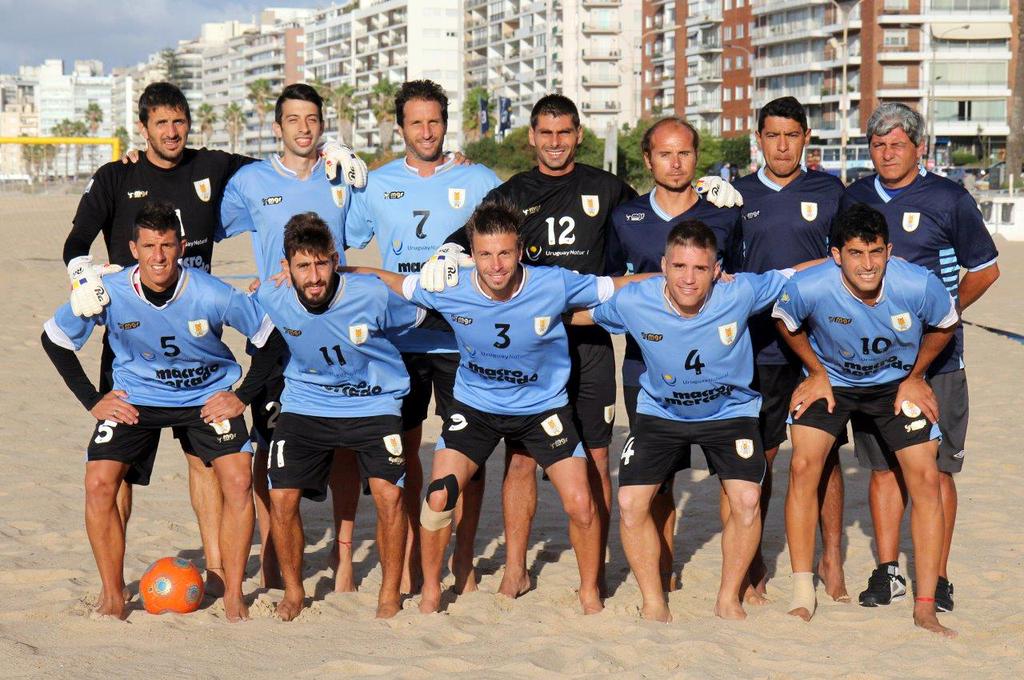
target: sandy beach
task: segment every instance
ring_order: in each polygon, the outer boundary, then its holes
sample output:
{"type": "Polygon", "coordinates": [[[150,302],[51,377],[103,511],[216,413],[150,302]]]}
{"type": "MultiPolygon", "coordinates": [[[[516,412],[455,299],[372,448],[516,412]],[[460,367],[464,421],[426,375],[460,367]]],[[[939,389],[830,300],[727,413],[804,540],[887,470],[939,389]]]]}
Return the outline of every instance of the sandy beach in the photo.
{"type": "MultiPolygon", "coordinates": [[[[258,545],[253,546],[246,585],[254,620],[228,625],[219,600],[188,616],[149,616],[134,595],[128,622],[98,621],[88,616],[100,585],[84,527],[83,456],[93,420],[70,394],[39,346],[41,325],[66,298],[67,280],[60,254],[79,196],[7,194],[0,194],[0,223],[5,247],[0,255],[0,341],[4,347],[0,468],[0,677],[217,677],[313,677],[466,678],[590,676],[700,678],[933,678],[946,677],[1017,678],[1024,676],[1024,524],[1019,520],[1024,467],[1016,424],[1024,408],[1024,345],[971,324],[965,329],[972,405],[966,464],[958,480],[960,507],[949,574],[956,587],[956,610],[940,619],[961,633],[953,642],[913,628],[910,599],[876,610],[831,602],[820,586],[818,612],[809,625],[785,613],[791,589],[782,518],[790,449],[784,447],[775,465],[776,483],[764,544],[770,571],[769,605],[749,608],[746,622],[725,622],[712,616],[720,564],[718,482],[708,477],[702,456],[694,456],[696,469],[677,477],[676,571],[683,586],[669,597],[675,621],[667,626],[638,620],[639,593],[628,572],[614,512],[608,577],[612,594],[600,616],[582,617],[574,591],[578,575],[566,532],[566,521],[551,484],[543,483],[528,561],[537,587],[515,602],[496,595],[504,554],[500,504],[501,452],[491,457],[483,517],[476,546],[481,591],[454,599],[447,595],[441,615],[420,616],[413,598],[396,618],[382,622],[373,618],[380,572],[373,546],[374,512],[368,497],[361,501],[354,544],[359,593],[334,595],[327,559],[332,533],[329,504],[303,503],[308,543],[304,581],[313,603],[295,622],[283,623],[272,616],[281,591],[262,591],[256,579],[258,545]]],[[[126,578],[134,591],[146,566],[161,556],[180,555],[202,562],[199,534],[188,499],[186,465],[177,443],[165,433],[150,487],[138,489],[128,536],[126,578]]],[[[844,448],[846,576],[854,601],[874,566],[866,474],[844,448]]],[[[966,316],[966,321],[1024,334],[1024,244],[998,241],[1002,279],[966,316]]],[[[255,271],[248,239],[239,238],[216,246],[213,271],[242,287],[255,271]]],[[[440,422],[434,416],[426,423],[422,455],[427,469],[440,422]]],[[[80,355],[94,380],[99,361],[99,336],[80,355]]],[[[613,458],[627,435],[620,397],[613,458]]],[[[914,554],[905,523],[901,560],[905,574],[914,554]]],[[[350,262],[377,263],[376,251],[349,254],[350,262]]],[[[243,339],[229,329],[224,336],[240,357],[243,339]]],[[[102,261],[105,252],[99,239],[94,251],[102,261]]]]}

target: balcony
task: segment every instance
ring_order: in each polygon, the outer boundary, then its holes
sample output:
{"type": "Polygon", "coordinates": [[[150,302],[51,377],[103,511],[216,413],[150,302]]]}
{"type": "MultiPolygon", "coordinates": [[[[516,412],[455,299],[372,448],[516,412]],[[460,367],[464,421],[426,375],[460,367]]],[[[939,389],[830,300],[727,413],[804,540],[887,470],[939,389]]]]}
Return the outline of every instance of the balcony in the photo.
{"type": "Polygon", "coordinates": [[[685,56],[690,56],[708,53],[722,52],[722,46],[719,40],[715,39],[701,42],[695,41],[688,42],[685,52],[685,56]]]}
{"type": "Polygon", "coordinates": [[[600,101],[596,102],[586,101],[582,101],[581,106],[582,110],[587,113],[616,113],[622,110],[619,102],[615,101],[600,101]]]}
{"type": "Polygon", "coordinates": [[[687,85],[702,83],[712,83],[722,80],[722,73],[720,68],[703,68],[687,72],[686,81],[687,85]]]}
{"type": "Polygon", "coordinates": [[[610,49],[597,50],[593,49],[584,49],[582,52],[582,57],[584,61],[611,61],[618,60],[621,56],[621,50],[614,48],[610,49]]]}
{"type": "Polygon", "coordinates": [[[617,7],[621,6],[621,0],[583,0],[582,4],[584,8],[598,8],[617,7]]]}
{"type": "Polygon", "coordinates": [[[582,24],[582,29],[585,34],[612,34],[621,32],[621,23],[616,21],[596,22],[587,21],[582,24]]]}
{"type": "Polygon", "coordinates": [[[618,87],[621,83],[621,76],[617,74],[599,74],[595,75],[583,75],[582,80],[583,86],[588,88],[599,87],[618,87]]]}

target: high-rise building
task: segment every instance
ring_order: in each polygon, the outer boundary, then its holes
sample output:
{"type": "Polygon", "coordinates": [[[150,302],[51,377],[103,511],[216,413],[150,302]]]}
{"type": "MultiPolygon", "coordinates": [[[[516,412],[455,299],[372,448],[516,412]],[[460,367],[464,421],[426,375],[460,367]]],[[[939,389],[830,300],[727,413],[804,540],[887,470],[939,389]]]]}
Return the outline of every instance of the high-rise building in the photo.
{"type": "MultiPolygon", "coordinates": [[[[17,75],[0,74],[0,136],[6,137],[39,136],[38,115],[35,108],[35,92],[36,78],[27,76],[25,66],[17,75]]],[[[29,169],[21,145],[5,144],[0,146],[0,181],[25,181],[29,179],[29,169]]]]}

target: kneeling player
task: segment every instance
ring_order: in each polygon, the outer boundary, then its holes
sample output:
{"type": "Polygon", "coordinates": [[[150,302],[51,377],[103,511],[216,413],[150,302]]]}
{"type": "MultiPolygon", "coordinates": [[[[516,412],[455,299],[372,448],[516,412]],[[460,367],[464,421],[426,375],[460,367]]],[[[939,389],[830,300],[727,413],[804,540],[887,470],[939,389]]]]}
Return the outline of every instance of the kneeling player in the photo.
{"type": "Polygon", "coordinates": [[[260,316],[250,298],[198,268],[183,268],[178,262],[186,245],[179,236],[180,222],[171,203],[157,202],[146,205],[137,215],[130,248],[139,263],[104,279],[111,303],[97,316],[77,318],[67,303],[45,324],[42,344],[70,388],[98,421],[86,454],[86,527],[102,583],[97,613],[125,618],[124,573],[125,534],[115,503],[117,490],[129,469],[134,468],[138,485],[148,485],[160,432],[168,427],[184,435],[190,453],[214,469],[224,499],[219,543],[225,572],[224,606],[228,620],[237,621],[249,617],[242,595],[242,582],[253,529],[251,461],[243,417],[244,403],[228,391],[242,372],[221,337],[224,324],[232,326],[249,337],[260,338],[260,316]],[[106,325],[113,354],[113,390],[102,396],[95,390],[74,353],[84,345],[96,325],[106,325]]]}
{"type": "MultiPolygon", "coordinates": [[[[619,469],[621,534],[626,554],[643,596],[642,617],[667,622],[671,620],[659,573],[659,533],[651,516],[651,504],[662,482],[688,459],[691,445],[699,445],[716,471],[729,504],[722,537],[723,565],[715,612],[719,617],[742,620],[741,585],[759,542],[761,521],[758,503],[766,465],[757,419],[762,397],[750,387],[753,376],[751,343],[747,327],[749,317],[774,301],[787,279],[784,273],[740,274],[730,283],[714,284],[720,273],[715,233],[700,221],[686,220],[671,229],[660,265],[664,275],[624,289],[607,302],[589,311],[589,318],[614,333],[628,333],[636,339],[647,369],[641,376],[636,421],[623,450],[619,469]]],[[[574,323],[587,320],[587,314],[576,313],[574,323]]]]}
{"type": "Polygon", "coordinates": [[[577,557],[581,581],[579,596],[585,614],[596,613],[603,609],[598,588],[598,571],[601,558],[599,522],[588,482],[586,457],[568,405],[566,386],[570,370],[567,339],[561,316],[569,309],[591,307],[610,297],[627,280],[581,275],[561,268],[533,267],[521,264],[522,246],[518,231],[523,217],[517,209],[486,201],[474,211],[466,227],[476,270],[443,293],[429,293],[419,286],[418,278],[380,272],[381,277],[415,303],[440,312],[453,326],[460,353],[453,405],[438,442],[426,498],[421,513],[421,536],[424,579],[420,609],[424,612],[437,611],[441,600],[440,579],[443,557],[450,535],[450,522],[461,490],[503,437],[523,441],[531,456],[542,465],[556,488],[570,520],[570,538],[577,557]]]}
{"type": "Polygon", "coordinates": [[[825,262],[790,279],[773,311],[785,340],[802,361],[808,374],[791,399],[793,452],[786,506],[786,524],[795,590],[789,613],[810,621],[816,606],[812,569],[818,507],[817,492],[825,456],[854,413],[872,421],[889,447],[896,452],[912,502],[912,526],[916,574],[914,620],[917,625],[952,638],[956,632],[939,624],[935,612],[935,594],[943,532],[943,516],[936,459],[939,438],[937,401],[923,374],[951,338],[958,321],[955,305],[939,279],[923,268],[891,257],[891,247],[885,216],[869,207],[858,204],[839,214],[831,234],[833,262],[825,262]]]}
{"type": "Polygon", "coordinates": [[[391,292],[376,277],[337,273],[338,253],[327,225],[314,212],[293,216],[285,226],[284,247],[292,287],[261,286],[257,294],[259,305],[270,317],[277,329],[254,361],[251,377],[273,366],[286,347],[290,355],[285,368],[285,385],[281,400],[281,413],[271,444],[268,464],[272,537],[277,548],[285,592],[276,612],[286,622],[298,615],[304,605],[302,562],[305,541],[299,508],[301,497],[324,501],[335,447],[355,450],[362,476],[367,479],[377,510],[377,541],[382,573],[377,612],[378,618],[393,617],[400,609],[400,581],[407,523],[401,502],[406,463],[402,445],[400,415],[403,397],[409,392],[409,379],[398,351],[384,335],[384,330],[416,326],[426,313],[391,292]]]}

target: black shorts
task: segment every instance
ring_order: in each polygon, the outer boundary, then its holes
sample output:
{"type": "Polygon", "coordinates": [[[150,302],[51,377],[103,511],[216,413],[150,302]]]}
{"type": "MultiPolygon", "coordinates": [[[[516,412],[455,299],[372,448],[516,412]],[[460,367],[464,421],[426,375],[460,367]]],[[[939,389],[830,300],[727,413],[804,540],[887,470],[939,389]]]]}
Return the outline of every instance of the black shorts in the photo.
{"type": "Polygon", "coordinates": [[[241,452],[251,452],[244,419],[241,415],[228,421],[225,428],[205,423],[200,415],[201,407],[167,407],[135,406],[139,413],[139,422],[133,426],[108,420],[98,421],[87,448],[87,461],[112,460],[128,464],[129,469],[124,481],[144,486],[149,484],[161,432],[164,428],[171,428],[188,452],[199,457],[208,468],[217,457],[241,452]]]}
{"type": "Polygon", "coordinates": [[[281,412],[281,395],[284,388],[283,365],[279,364],[255,397],[250,405],[253,422],[251,437],[259,448],[264,449],[273,438],[274,429],[281,412]]]}
{"type": "Polygon", "coordinates": [[[682,459],[688,465],[692,445],[700,446],[708,461],[709,468],[713,468],[721,480],[737,479],[761,484],[764,476],[766,465],[757,419],[752,417],[698,422],[683,422],[670,420],[641,413],[637,417],[637,424],[626,443],[620,456],[619,486],[642,485],[660,485],[679,468],[682,459]]]}
{"type": "Polygon", "coordinates": [[[335,418],[303,415],[287,412],[281,414],[270,446],[268,460],[268,485],[270,489],[301,489],[303,497],[322,502],[326,497],[328,482],[336,448],[347,448],[355,451],[362,479],[379,478],[391,483],[401,485],[404,481],[406,461],[403,451],[400,416],[388,415],[347,418],[335,418]]]}
{"type": "Polygon", "coordinates": [[[862,422],[870,422],[877,431],[887,447],[895,451],[939,438],[939,426],[929,423],[924,414],[911,418],[902,412],[893,416],[894,404],[899,382],[895,381],[886,384],[866,387],[832,387],[835,404],[833,413],[828,413],[826,402],[821,398],[805,409],[798,420],[792,423],[822,430],[837,437],[846,430],[846,426],[853,416],[859,417],[862,422]]]}
{"type": "Polygon", "coordinates": [[[459,353],[444,352],[446,353],[402,353],[402,358],[410,379],[410,392],[403,400],[402,411],[403,431],[411,430],[421,425],[427,417],[432,392],[435,403],[435,414],[446,420],[454,399],[453,394],[456,374],[459,364],[459,353]]]}
{"type": "Polygon", "coordinates": [[[571,406],[563,406],[532,415],[505,415],[486,413],[455,401],[436,444],[436,450],[447,448],[455,450],[465,455],[480,467],[484,466],[488,458],[503,437],[520,443],[536,462],[544,468],[569,457],[585,457],[582,444],[573,422],[571,406]]]}
{"type": "MultiPolygon", "coordinates": [[[[623,385],[623,391],[625,404],[630,432],[636,431],[638,397],[642,388],[638,386],[623,385]]],[[[675,474],[680,471],[690,469],[692,465],[692,448],[688,448],[686,452],[676,456],[674,467],[657,492],[663,494],[671,492],[675,474]]],[[[710,469],[712,475],[714,470],[710,469]]]]}
{"type": "Polygon", "coordinates": [[[763,444],[766,449],[771,449],[779,446],[788,439],[786,429],[790,402],[793,392],[803,378],[801,366],[791,364],[764,365],[756,364],[754,382],[752,387],[762,395],[762,404],[759,416],[760,430],[763,444]]]}
{"type": "Polygon", "coordinates": [[[606,447],[611,443],[615,414],[616,390],[614,350],[609,335],[602,328],[569,329],[569,350],[571,361],[571,369],[567,389],[569,401],[573,408],[575,426],[585,447],[590,449],[606,447]]]}
{"type": "MultiPolygon", "coordinates": [[[[950,474],[960,472],[964,463],[966,437],[969,415],[969,395],[965,369],[954,371],[933,376],[928,379],[939,405],[941,439],[938,450],[937,465],[939,470],[950,474]]],[[[862,467],[880,471],[892,469],[898,466],[894,452],[885,445],[872,420],[856,416],[852,419],[856,454],[862,467]]]]}

